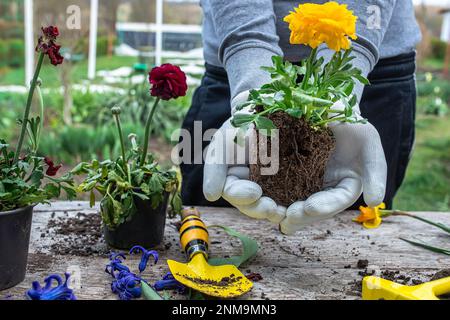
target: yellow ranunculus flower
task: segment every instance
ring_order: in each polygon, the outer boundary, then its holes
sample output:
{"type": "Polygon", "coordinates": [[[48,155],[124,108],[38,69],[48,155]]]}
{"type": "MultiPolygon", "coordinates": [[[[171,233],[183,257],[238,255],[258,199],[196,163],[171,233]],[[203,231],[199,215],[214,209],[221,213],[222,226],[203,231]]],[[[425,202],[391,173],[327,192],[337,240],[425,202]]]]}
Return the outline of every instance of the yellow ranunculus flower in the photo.
{"type": "Polygon", "coordinates": [[[381,209],[385,209],[385,205],[386,204],[382,203],[380,205],[372,208],[373,207],[365,207],[361,206],[359,207],[360,213],[358,217],[353,219],[353,221],[364,224],[363,225],[363,226],[369,229],[376,228],[380,225],[382,221],[379,210],[381,209]]]}
{"type": "Polygon", "coordinates": [[[352,11],[348,10],[346,5],[341,5],[335,2],[328,2],[324,4],[304,4],[300,5],[292,12],[284,18],[284,21],[289,23],[289,29],[291,30],[290,41],[291,44],[304,44],[314,48],[318,47],[321,43],[326,43],[329,48],[336,51],[343,49],[348,50],[351,44],[349,37],[354,40],[357,38],[356,33],[356,22],[357,18],[352,11]]]}

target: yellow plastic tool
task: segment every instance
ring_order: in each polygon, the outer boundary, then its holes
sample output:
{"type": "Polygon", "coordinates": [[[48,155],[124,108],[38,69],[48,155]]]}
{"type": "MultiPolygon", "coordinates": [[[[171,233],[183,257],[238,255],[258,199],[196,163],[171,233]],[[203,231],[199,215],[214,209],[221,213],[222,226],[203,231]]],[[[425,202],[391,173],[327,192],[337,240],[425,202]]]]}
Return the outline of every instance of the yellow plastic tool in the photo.
{"type": "Polygon", "coordinates": [[[182,263],[168,259],[168,264],[171,272],[174,278],[186,286],[211,296],[226,298],[235,297],[239,296],[249,291],[253,285],[234,265],[212,266],[207,263],[208,253],[208,232],[206,226],[200,218],[198,210],[194,208],[188,208],[183,210],[182,215],[182,224],[180,230],[179,229],[181,246],[186,253],[189,263],[182,263]]]}
{"type": "Polygon", "coordinates": [[[382,278],[372,276],[368,276],[363,279],[362,288],[362,299],[365,300],[439,300],[438,296],[450,293],[450,277],[448,277],[414,286],[408,286],[399,284],[382,278]]]}

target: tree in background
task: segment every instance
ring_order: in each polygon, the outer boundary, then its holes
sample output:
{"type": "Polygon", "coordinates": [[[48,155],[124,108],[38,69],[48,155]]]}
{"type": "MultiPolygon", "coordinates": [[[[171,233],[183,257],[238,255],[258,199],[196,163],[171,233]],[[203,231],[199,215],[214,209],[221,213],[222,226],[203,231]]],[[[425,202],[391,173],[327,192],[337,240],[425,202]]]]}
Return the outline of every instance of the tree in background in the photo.
{"type": "Polygon", "coordinates": [[[108,41],[107,48],[107,53],[110,57],[113,54],[115,38],[117,33],[116,34],[117,13],[119,6],[125,0],[109,0],[105,1],[99,1],[99,20],[102,20],[106,29],[107,37],[108,41]]]}

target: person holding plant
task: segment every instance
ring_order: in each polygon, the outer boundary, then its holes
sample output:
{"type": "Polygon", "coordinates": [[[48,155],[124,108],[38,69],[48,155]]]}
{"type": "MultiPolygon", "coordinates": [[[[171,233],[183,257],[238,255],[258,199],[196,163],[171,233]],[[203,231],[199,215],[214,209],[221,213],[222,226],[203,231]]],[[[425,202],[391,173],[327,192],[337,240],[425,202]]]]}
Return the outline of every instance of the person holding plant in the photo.
{"type": "MultiPolygon", "coordinates": [[[[414,16],[412,0],[377,1],[373,0],[358,1],[352,0],[334,2],[316,1],[244,0],[239,1],[221,0],[202,0],[201,4],[204,12],[203,34],[206,71],[201,85],[194,94],[192,105],[183,123],[183,128],[193,132],[195,121],[202,121],[202,130],[219,129],[218,134],[233,127],[230,117],[244,103],[255,98],[250,92],[271,82],[271,74],[260,68],[272,65],[272,56],[278,56],[295,64],[308,57],[305,61],[321,61],[324,67],[340,52],[348,51],[351,46],[352,66],[361,71],[349,94],[338,99],[329,100],[335,104],[326,107],[340,111],[345,103],[352,101],[351,112],[343,121],[330,122],[327,126],[333,133],[336,143],[335,149],[325,169],[324,189],[285,207],[263,194],[260,185],[248,180],[249,170],[245,163],[231,167],[224,163],[214,162],[212,153],[207,153],[204,165],[182,163],[181,168],[183,176],[182,197],[185,204],[222,206],[230,204],[251,217],[270,220],[279,224],[283,233],[292,233],[311,223],[329,218],[352,206],[357,206],[363,202],[372,207],[384,202],[391,208],[394,196],[403,181],[414,139],[415,95],[415,46],[420,40],[420,31],[414,16]],[[351,123],[350,118],[361,119],[362,115],[368,123],[351,123]],[[204,195],[197,192],[202,186],[204,195]]],[[[319,78],[307,72],[302,75],[304,89],[319,78]]],[[[323,75],[323,68],[300,64],[310,70],[315,70],[323,75]]],[[[226,141],[221,147],[225,154],[233,141],[226,141]]]]}

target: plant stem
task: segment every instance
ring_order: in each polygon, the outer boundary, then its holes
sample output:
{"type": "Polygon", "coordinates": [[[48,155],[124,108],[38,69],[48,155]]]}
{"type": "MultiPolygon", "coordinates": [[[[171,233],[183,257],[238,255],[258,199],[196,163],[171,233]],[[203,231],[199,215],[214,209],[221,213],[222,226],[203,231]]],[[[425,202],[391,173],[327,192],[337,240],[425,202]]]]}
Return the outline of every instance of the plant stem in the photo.
{"type": "Polygon", "coordinates": [[[44,108],[42,92],[39,84],[36,88],[36,90],[38,95],[40,112],[40,120],[39,125],[37,131],[36,144],[34,153],[37,153],[39,147],[41,134],[44,122],[44,108]]]}
{"type": "Polygon", "coordinates": [[[335,117],[327,119],[326,119],[319,122],[314,125],[316,126],[322,126],[330,122],[337,121],[346,120],[346,117],[335,117]]]}
{"type": "Polygon", "coordinates": [[[302,82],[302,89],[306,89],[306,87],[309,81],[309,79],[311,75],[311,69],[317,54],[317,48],[313,48],[315,49],[312,49],[311,53],[307,60],[306,69],[306,73],[304,78],[302,82]]]}
{"type": "Polygon", "coordinates": [[[140,166],[143,166],[145,162],[147,156],[150,131],[150,127],[152,119],[159,103],[160,99],[161,98],[157,97],[154,103],[151,111],[147,119],[146,123],[144,141],[141,160],[140,162],[140,166]]]}
{"type": "Polygon", "coordinates": [[[22,121],[21,127],[21,131],[18,142],[16,150],[14,160],[14,164],[18,161],[20,153],[22,148],[23,142],[28,124],[28,119],[31,107],[34,91],[36,87],[38,77],[40,72],[44,57],[44,53],[41,52],[39,55],[38,61],[32,81],[30,87],[28,95],[27,102],[22,121]]]}
{"type": "Polygon", "coordinates": [[[124,170],[127,172],[126,160],[125,151],[125,147],[124,143],[123,134],[120,121],[120,118],[118,114],[115,114],[114,116],[116,120],[117,127],[119,135],[120,142],[122,155],[123,163],[124,170]]]}

